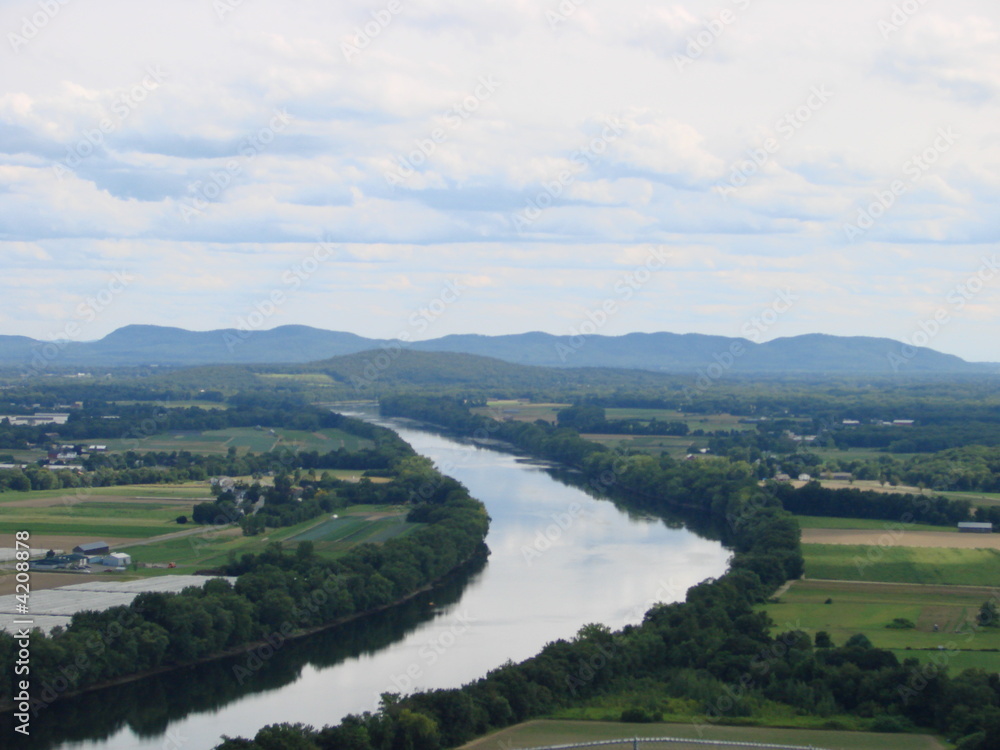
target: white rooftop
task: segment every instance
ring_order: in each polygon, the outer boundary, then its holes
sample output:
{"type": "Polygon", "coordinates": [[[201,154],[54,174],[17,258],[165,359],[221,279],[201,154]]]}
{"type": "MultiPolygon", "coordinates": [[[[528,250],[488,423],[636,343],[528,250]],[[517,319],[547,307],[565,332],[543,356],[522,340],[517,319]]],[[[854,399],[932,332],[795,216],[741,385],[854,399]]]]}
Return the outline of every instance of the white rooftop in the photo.
{"type": "MultiPolygon", "coordinates": [[[[29,600],[29,614],[17,614],[18,602],[14,595],[0,596],[0,627],[14,633],[21,627],[38,627],[48,634],[56,625],[68,626],[73,614],[87,610],[102,610],[121,605],[128,605],[142,592],[179,592],[189,586],[202,586],[214,577],[189,575],[169,575],[126,581],[100,578],[51,589],[32,591],[29,600]],[[34,620],[32,625],[14,625],[15,621],[34,620]]],[[[234,584],[236,577],[222,577],[234,584]]]]}

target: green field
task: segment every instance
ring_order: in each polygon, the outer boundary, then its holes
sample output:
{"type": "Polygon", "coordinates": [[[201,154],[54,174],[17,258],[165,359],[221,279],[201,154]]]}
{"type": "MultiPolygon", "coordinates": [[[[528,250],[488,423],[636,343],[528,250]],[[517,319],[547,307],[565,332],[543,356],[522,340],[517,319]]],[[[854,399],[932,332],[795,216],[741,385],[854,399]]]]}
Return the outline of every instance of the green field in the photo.
{"type": "Polygon", "coordinates": [[[183,530],[176,522],[177,516],[190,514],[194,504],[211,498],[207,482],[178,485],[137,485],[101,488],[87,488],[4,493],[0,494],[0,536],[24,529],[36,535],[52,535],[94,539],[103,538],[147,538],[183,530]]]}
{"type": "Polygon", "coordinates": [[[1000,493],[957,492],[942,492],[934,494],[940,494],[950,499],[963,500],[967,500],[976,506],[989,507],[1000,506],[1000,493]]]}
{"type": "Polygon", "coordinates": [[[828,632],[836,645],[841,645],[855,633],[864,633],[877,647],[899,650],[900,659],[914,657],[924,661],[943,659],[950,670],[958,671],[969,666],[1000,669],[1000,652],[990,650],[1000,648],[1000,629],[970,627],[980,606],[995,595],[992,588],[960,588],[948,586],[837,582],[806,580],[795,582],[780,598],[780,603],[766,604],[766,610],[776,625],[775,632],[800,629],[812,635],[821,630],[828,632]],[[894,629],[885,627],[896,618],[905,618],[916,624],[914,629],[894,629]],[[946,650],[942,656],[939,646],[946,650]]]}
{"type": "MultiPolygon", "coordinates": [[[[812,516],[796,515],[796,519],[802,529],[854,529],[881,530],[896,530],[901,526],[885,520],[812,516]]],[[[939,526],[920,524],[909,524],[904,527],[908,531],[955,531],[952,526],[939,526]]]]}
{"type": "MultiPolygon", "coordinates": [[[[631,737],[668,737],[737,742],[748,742],[806,746],[827,750],[943,750],[946,746],[936,739],[926,735],[886,734],[798,729],[781,729],[757,727],[699,726],[692,724],[630,724],[611,722],[592,722],[557,720],[527,722],[492,734],[463,746],[463,750],[496,750],[504,748],[528,748],[582,742],[629,738],[621,746],[607,745],[620,750],[631,750],[631,737]]],[[[671,743],[667,747],[679,750],[693,750],[704,748],[705,744],[671,743]]],[[[716,746],[723,750],[726,746],[716,746]]]]}
{"type": "Polygon", "coordinates": [[[688,454],[688,449],[692,444],[698,447],[703,447],[707,445],[707,438],[698,438],[671,436],[640,436],[618,435],[584,434],[585,439],[604,445],[615,450],[624,449],[634,452],[640,452],[658,456],[663,452],[675,458],[681,458],[688,454]]]}
{"type": "Polygon", "coordinates": [[[109,451],[116,452],[129,450],[146,451],[189,451],[193,453],[224,455],[231,448],[236,448],[239,454],[250,452],[259,453],[269,451],[279,447],[324,453],[343,448],[352,452],[369,447],[373,444],[368,440],[337,429],[327,429],[314,432],[279,429],[273,430],[274,434],[268,429],[257,430],[253,428],[229,428],[224,430],[206,431],[181,431],[151,435],[140,440],[129,439],[113,440],[87,440],[82,443],[98,443],[107,445],[109,451]]]}
{"type": "Polygon", "coordinates": [[[802,548],[805,561],[805,576],[809,579],[821,579],[855,581],[879,581],[904,583],[964,585],[971,586],[995,586],[1000,583],[1000,550],[908,547],[882,547],[870,545],[804,544],[802,548]]]}
{"type": "MultiPolygon", "coordinates": [[[[276,541],[292,549],[301,541],[312,541],[317,554],[333,559],[340,556],[356,545],[367,542],[377,543],[410,533],[424,524],[407,524],[401,509],[389,506],[353,506],[340,512],[338,519],[312,519],[296,525],[279,529],[269,529],[263,536],[245,537],[238,528],[229,527],[217,528],[209,526],[201,527],[197,533],[177,538],[123,547],[137,563],[161,564],[172,562],[178,566],[169,573],[191,573],[200,569],[217,567],[225,563],[231,553],[238,555],[248,552],[257,552],[265,545],[276,541]]],[[[162,569],[140,569],[139,573],[149,575],[165,574],[162,569]]],[[[175,526],[173,530],[189,530],[190,526],[175,526]]]]}

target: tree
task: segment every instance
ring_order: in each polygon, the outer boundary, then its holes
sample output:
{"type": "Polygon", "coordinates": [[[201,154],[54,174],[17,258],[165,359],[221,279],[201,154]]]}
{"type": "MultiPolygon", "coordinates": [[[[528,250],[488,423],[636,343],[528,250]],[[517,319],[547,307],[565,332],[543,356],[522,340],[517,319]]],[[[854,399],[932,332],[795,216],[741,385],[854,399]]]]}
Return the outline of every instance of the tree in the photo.
{"type": "Polygon", "coordinates": [[[818,631],[814,637],[814,643],[817,648],[833,648],[834,644],[829,633],[825,631],[818,631]]]}
{"type": "Polygon", "coordinates": [[[983,627],[995,627],[1000,626],[1000,614],[996,605],[991,599],[982,604],[977,617],[978,624],[983,627]]]}

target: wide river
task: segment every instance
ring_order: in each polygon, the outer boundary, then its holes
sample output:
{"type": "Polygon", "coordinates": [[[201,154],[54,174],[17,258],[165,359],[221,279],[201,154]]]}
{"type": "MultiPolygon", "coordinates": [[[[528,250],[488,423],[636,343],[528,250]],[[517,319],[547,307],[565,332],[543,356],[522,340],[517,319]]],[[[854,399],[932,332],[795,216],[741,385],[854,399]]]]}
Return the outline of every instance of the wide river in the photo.
{"type": "Polygon", "coordinates": [[[213,747],[223,734],[249,736],[270,722],[301,722],[318,726],[338,722],[345,714],[376,710],[380,693],[459,686],[510,660],[518,661],[537,653],[548,641],[571,637],[585,624],[600,621],[616,629],[637,621],[652,602],[682,600],[688,587],[725,571],[730,553],[719,544],[674,524],[628,513],[557,479],[552,471],[512,455],[393,421],[385,423],[447,474],[459,479],[486,506],[492,520],[487,542],[491,553],[486,563],[473,566],[441,587],[402,606],[359,623],[285,644],[258,665],[243,655],[55,703],[35,720],[31,747],[82,750],[201,750],[213,747]]]}

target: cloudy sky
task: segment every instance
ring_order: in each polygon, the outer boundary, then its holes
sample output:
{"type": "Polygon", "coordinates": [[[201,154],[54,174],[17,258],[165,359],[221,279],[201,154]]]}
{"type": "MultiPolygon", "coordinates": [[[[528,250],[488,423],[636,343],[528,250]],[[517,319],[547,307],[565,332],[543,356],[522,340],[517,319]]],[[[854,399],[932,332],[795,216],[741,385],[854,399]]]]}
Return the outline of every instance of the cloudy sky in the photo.
{"type": "Polygon", "coordinates": [[[0,295],[0,334],[96,339],[129,322],[204,329],[302,324],[378,337],[430,338],[452,333],[575,332],[585,323],[609,336],[634,331],[698,332],[769,339],[809,332],[893,337],[979,360],[1000,361],[1000,215],[995,204],[1000,188],[1000,9],[993,0],[844,0],[834,3],[770,0],[663,2],[556,0],[169,0],[0,0],[0,295]]]}

